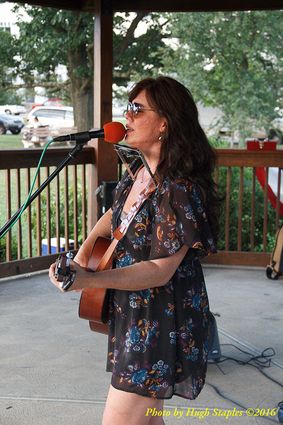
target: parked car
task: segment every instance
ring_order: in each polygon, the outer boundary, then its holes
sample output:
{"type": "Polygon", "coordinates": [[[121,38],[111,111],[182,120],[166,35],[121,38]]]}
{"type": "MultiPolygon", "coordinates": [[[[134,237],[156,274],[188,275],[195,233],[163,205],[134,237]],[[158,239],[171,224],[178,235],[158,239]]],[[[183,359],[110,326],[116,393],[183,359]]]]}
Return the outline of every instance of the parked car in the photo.
{"type": "Polygon", "coordinates": [[[30,111],[27,117],[27,124],[22,131],[22,142],[25,147],[43,146],[48,140],[61,134],[75,132],[74,123],[73,108],[64,106],[37,106],[30,111]]]}
{"type": "Polygon", "coordinates": [[[0,113],[12,114],[17,115],[24,114],[27,112],[25,107],[22,105],[0,105],[0,113]]]}
{"type": "Polygon", "coordinates": [[[19,134],[21,130],[24,126],[24,122],[23,119],[17,116],[10,115],[3,113],[5,114],[0,114],[0,134],[5,134],[7,131],[11,131],[12,134],[19,134]]]}
{"type": "Polygon", "coordinates": [[[37,106],[30,111],[27,117],[28,124],[32,124],[36,121],[43,125],[48,125],[52,128],[66,126],[64,127],[69,127],[74,125],[73,109],[74,108],[65,106],[37,106]]]}

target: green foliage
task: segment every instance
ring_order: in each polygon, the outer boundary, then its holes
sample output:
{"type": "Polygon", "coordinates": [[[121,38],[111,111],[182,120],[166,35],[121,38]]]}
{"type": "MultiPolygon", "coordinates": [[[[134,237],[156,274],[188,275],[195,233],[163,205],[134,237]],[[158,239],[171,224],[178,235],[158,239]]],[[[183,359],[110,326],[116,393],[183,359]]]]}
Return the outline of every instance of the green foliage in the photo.
{"type": "Polygon", "coordinates": [[[3,238],[1,238],[0,241],[0,261],[4,262],[6,258],[6,240],[3,238]]]}
{"type": "Polygon", "coordinates": [[[0,91],[0,104],[12,103],[12,101],[18,104],[18,97],[14,90],[5,90],[5,84],[11,84],[12,80],[15,75],[14,70],[15,65],[15,61],[14,56],[16,52],[14,44],[14,38],[11,36],[10,32],[0,29],[0,91]]]}
{"type": "Polygon", "coordinates": [[[139,35],[132,34],[129,38],[129,30],[130,26],[134,21],[130,14],[116,14],[114,20],[113,55],[114,53],[114,81],[117,86],[127,87],[127,85],[147,76],[151,76],[158,75],[164,68],[164,50],[166,50],[166,45],[164,39],[166,35],[166,26],[164,23],[164,17],[162,18],[160,14],[152,13],[148,15],[141,16],[140,22],[143,23],[144,32],[139,35]]]}
{"type": "Polygon", "coordinates": [[[216,106],[221,108],[225,115],[225,123],[237,130],[244,136],[254,128],[268,130],[273,119],[277,116],[278,108],[282,108],[282,62],[283,58],[282,41],[282,21],[283,11],[262,11],[173,14],[171,22],[171,35],[177,39],[177,47],[174,54],[173,61],[170,57],[165,65],[191,89],[196,99],[201,101],[206,105],[216,106]]]}
{"type": "MultiPolygon", "coordinates": [[[[124,97],[128,84],[147,76],[154,76],[162,73],[174,76],[185,83],[191,90],[196,100],[208,105],[220,107],[224,114],[225,125],[233,130],[237,130],[242,138],[250,135],[253,129],[268,131],[282,104],[282,86],[280,77],[282,70],[282,35],[281,24],[283,11],[273,11],[231,12],[159,14],[155,13],[150,14],[116,13],[114,17],[113,43],[114,47],[114,64],[113,73],[115,97],[124,97]]],[[[75,115],[80,113],[79,105],[90,101],[93,88],[93,49],[94,19],[91,14],[74,11],[64,11],[51,8],[32,7],[27,5],[23,9],[30,19],[27,23],[21,16],[21,8],[16,7],[21,36],[17,39],[2,31],[0,35],[0,77],[3,88],[12,81],[13,71],[28,85],[40,84],[45,85],[49,97],[59,96],[72,101],[75,106],[75,115]],[[63,83],[54,71],[59,63],[67,66],[69,81],[63,83]],[[88,92],[89,100],[82,97],[88,92]]],[[[81,121],[86,112],[82,111],[77,121],[81,121]]]]}
{"type": "MultiPolygon", "coordinates": [[[[20,74],[25,80],[37,78],[45,81],[54,78],[54,70],[59,63],[67,66],[69,74],[73,73],[75,77],[80,79],[91,77],[93,72],[93,64],[92,60],[93,48],[94,17],[90,14],[74,11],[64,11],[51,8],[42,8],[25,6],[25,12],[31,20],[27,22],[19,18],[21,9],[17,6],[15,10],[18,12],[19,19],[18,24],[20,28],[20,38],[15,41],[21,59],[17,63],[20,74]],[[76,57],[81,60],[75,63],[76,57]]],[[[128,83],[133,74],[156,71],[163,66],[162,51],[165,45],[162,39],[164,33],[161,28],[159,14],[152,14],[149,18],[146,14],[133,18],[133,14],[116,14],[114,18],[114,33],[113,38],[114,50],[114,82],[119,85],[128,83]],[[142,19],[147,28],[146,32],[138,37],[128,29],[134,19],[137,19],[136,27],[142,19]]]]}
{"type": "MultiPolygon", "coordinates": [[[[91,127],[92,111],[86,116],[84,105],[89,104],[92,109],[93,81],[93,54],[94,20],[93,15],[76,11],[64,11],[46,7],[42,8],[27,5],[23,8],[16,5],[15,10],[18,14],[18,23],[20,30],[20,37],[12,39],[17,53],[15,66],[17,71],[17,75],[22,78],[26,85],[31,87],[36,85],[45,87],[49,97],[58,96],[64,99],[70,99],[75,107],[75,120],[78,126],[91,127]],[[65,82],[60,81],[60,77],[56,73],[56,68],[59,64],[66,65],[69,80],[65,82]],[[21,15],[23,9],[29,20],[23,20],[21,15]]],[[[114,32],[113,37],[114,49],[114,82],[116,88],[125,88],[130,81],[134,81],[144,74],[150,75],[163,67],[163,50],[165,46],[162,38],[164,33],[161,28],[159,15],[154,14],[149,18],[146,13],[136,14],[116,14],[114,18],[114,32]],[[141,20],[146,25],[146,31],[138,37],[134,32],[141,20]]]]}
{"type": "MultiPolygon", "coordinates": [[[[73,186],[70,186],[68,192],[68,209],[69,213],[68,217],[69,221],[69,238],[74,240],[74,195],[73,186]]],[[[59,217],[60,226],[59,233],[62,237],[65,233],[65,223],[64,214],[67,207],[65,203],[65,189],[61,185],[59,198],[60,202],[59,209],[60,219],[59,217]]],[[[77,197],[77,203],[79,215],[78,218],[78,238],[80,244],[83,240],[82,233],[82,217],[80,213],[82,206],[82,188],[80,183],[78,181],[77,188],[78,192],[77,197]]],[[[51,237],[56,237],[56,195],[54,192],[51,194],[50,205],[50,211],[52,211],[50,227],[51,237]]],[[[46,192],[43,192],[41,196],[41,211],[42,217],[47,217],[47,201],[46,192]]],[[[47,238],[47,220],[42,220],[41,224],[42,226],[41,231],[42,239],[47,238]]],[[[33,209],[32,220],[32,225],[35,230],[37,221],[37,212],[33,209]]]]}
{"type": "MultiPolygon", "coordinates": [[[[56,81],[55,70],[59,63],[67,66],[69,72],[74,72],[77,77],[81,78],[92,75],[92,69],[90,61],[88,59],[88,46],[93,43],[93,17],[87,13],[81,13],[74,11],[64,11],[53,8],[42,8],[25,6],[24,10],[30,19],[29,21],[21,20],[18,21],[21,36],[16,41],[16,46],[18,50],[20,59],[17,65],[21,76],[25,81],[37,79],[44,81],[56,81]],[[76,67],[72,68],[71,60],[77,56],[80,56],[81,62],[72,64],[76,67]]],[[[17,6],[16,10],[20,13],[20,10],[17,6]]]]}
{"type": "MultiPolygon", "coordinates": [[[[74,202],[73,175],[70,166],[68,180],[68,204],[69,212],[68,216],[69,222],[68,230],[70,239],[75,239],[74,234],[74,202]]],[[[77,218],[78,240],[81,245],[83,238],[82,230],[83,225],[82,208],[82,183],[80,169],[79,165],[76,184],[77,188],[77,218]]],[[[59,231],[60,237],[65,237],[65,212],[66,208],[65,199],[65,191],[62,176],[60,178],[59,213],[59,223],[60,227],[59,231]]],[[[53,181],[50,185],[50,212],[51,216],[50,229],[51,237],[56,237],[56,186],[53,181]]],[[[40,196],[41,230],[40,240],[47,238],[47,195],[45,189],[40,196]]],[[[38,213],[36,201],[31,204],[32,248],[32,255],[37,257],[37,227],[38,213]]],[[[28,233],[27,212],[26,210],[21,217],[23,259],[28,257],[27,237],[28,233]]],[[[18,229],[18,223],[16,223],[11,232],[11,243],[12,241],[11,251],[12,259],[17,259],[18,229]]],[[[12,207],[12,214],[18,209],[17,200],[16,177],[15,173],[12,173],[11,180],[12,187],[11,191],[12,195],[11,203],[12,207]]],[[[21,174],[21,203],[23,204],[26,199],[27,193],[25,178],[24,174],[21,174]]],[[[0,240],[0,261],[6,261],[6,239],[5,237],[0,240]]],[[[5,223],[5,202],[0,206],[1,228],[5,223]]],[[[5,199],[6,195],[5,188],[0,188],[1,196],[5,199]]],[[[47,177],[42,175],[41,182],[47,177]]],[[[35,169],[30,176],[33,179],[35,169]]]]}
{"type": "Polygon", "coordinates": [[[211,145],[215,148],[219,148],[223,149],[231,147],[230,146],[229,142],[220,138],[214,137],[209,137],[209,141],[211,145]]]}
{"type": "Polygon", "coordinates": [[[6,70],[10,71],[9,67],[10,68],[12,68],[15,63],[14,60],[14,56],[16,52],[14,44],[14,40],[13,36],[11,36],[10,32],[0,29],[0,66],[1,80],[6,80],[6,79],[10,80],[11,76],[8,72],[8,76],[6,70]]]}
{"type": "Polygon", "coordinates": [[[14,105],[21,104],[23,100],[22,96],[21,96],[17,93],[15,89],[4,90],[0,88],[0,105],[11,104],[9,105],[14,105]]]}
{"type": "Polygon", "coordinates": [[[71,11],[64,11],[53,8],[40,8],[27,5],[23,8],[18,6],[14,9],[18,12],[18,23],[20,30],[20,37],[14,41],[18,52],[17,71],[27,87],[41,86],[45,88],[48,97],[60,97],[68,103],[74,105],[75,124],[79,129],[84,130],[91,127],[93,114],[91,101],[93,94],[93,53],[94,19],[93,15],[85,12],[71,11]],[[65,65],[67,69],[67,79],[63,79],[58,73],[58,65],[65,65]],[[20,18],[23,9],[29,20],[20,18]],[[89,112],[86,105],[91,105],[89,112]]]}
{"type": "MultiPolygon", "coordinates": [[[[252,251],[263,252],[264,202],[264,193],[262,187],[256,181],[255,192],[255,199],[254,236],[254,247],[251,246],[252,214],[251,206],[252,204],[252,168],[244,168],[243,200],[242,205],[242,218],[241,222],[242,228],[242,251],[252,251]]],[[[231,167],[231,174],[230,206],[229,213],[229,233],[230,237],[229,250],[237,250],[238,234],[239,202],[240,180],[240,167],[231,167]]],[[[276,230],[275,225],[275,220],[276,214],[274,209],[268,203],[267,232],[267,244],[266,251],[269,252],[274,248],[276,230]]],[[[219,250],[225,250],[225,202],[224,200],[222,212],[220,219],[220,231],[218,247],[219,250]]],[[[218,181],[219,192],[226,195],[227,167],[220,167],[218,181]]]]}
{"type": "MultiPolygon", "coordinates": [[[[18,22],[21,35],[17,41],[17,47],[21,55],[22,70],[25,71],[24,77],[27,71],[34,72],[35,69],[39,74],[51,76],[58,64],[68,65],[68,56],[72,52],[77,52],[83,50],[85,58],[87,55],[87,46],[93,42],[93,17],[87,13],[80,13],[73,11],[64,11],[53,8],[42,8],[25,6],[25,13],[27,13],[31,20],[27,22],[23,20],[18,22]]],[[[86,61],[83,72],[83,76],[87,72],[88,66],[88,62],[86,61]]],[[[79,75],[81,70],[76,71],[79,75]]]]}

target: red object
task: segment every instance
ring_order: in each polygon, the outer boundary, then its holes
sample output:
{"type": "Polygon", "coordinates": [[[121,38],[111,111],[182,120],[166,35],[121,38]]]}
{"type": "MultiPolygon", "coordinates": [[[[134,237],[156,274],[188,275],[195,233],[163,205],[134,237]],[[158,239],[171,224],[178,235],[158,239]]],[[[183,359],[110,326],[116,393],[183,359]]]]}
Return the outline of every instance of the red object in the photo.
{"type": "MultiPolygon", "coordinates": [[[[273,167],[269,167],[268,172],[268,177],[267,176],[267,169],[264,167],[256,167],[256,175],[259,182],[263,189],[265,188],[266,180],[268,179],[267,190],[268,197],[271,204],[275,210],[277,206],[278,192],[278,173],[281,173],[280,186],[281,190],[279,196],[279,212],[280,216],[283,216],[283,200],[281,201],[283,189],[283,181],[282,177],[283,171],[281,168],[273,167]]],[[[267,140],[262,141],[258,140],[247,140],[247,149],[255,151],[272,151],[276,150],[277,142],[273,140],[267,140]]]]}
{"type": "MultiPolygon", "coordinates": [[[[270,184],[270,177],[275,177],[275,179],[272,179],[278,181],[278,172],[281,172],[281,194],[283,189],[282,171],[280,168],[276,168],[276,169],[272,167],[273,168],[269,168],[268,179],[267,192],[269,200],[273,208],[276,209],[277,203],[277,198],[278,194],[277,185],[275,185],[275,187],[270,184]],[[272,173],[276,175],[270,176],[270,175],[272,173]]],[[[264,189],[267,176],[266,168],[261,167],[257,167],[256,170],[256,175],[259,182],[263,189],[264,189]]],[[[282,203],[279,198],[279,212],[280,216],[283,216],[283,202],[282,203]]]]}
{"type": "Polygon", "coordinates": [[[276,150],[277,142],[278,141],[270,140],[263,140],[265,141],[256,140],[252,139],[254,140],[247,140],[247,148],[248,150],[263,151],[271,151],[276,150]]]}
{"type": "Polygon", "coordinates": [[[53,98],[49,98],[45,101],[43,102],[43,106],[63,106],[63,103],[61,98],[55,97],[53,98]]]}
{"type": "Polygon", "coordinates": [[[116,143],[124,139],[126,132],[126,130],[123,124],[119,122],[110,122],[105,124],[104,124],[103,128],[104,132],[104,140],[107,142],[112,143],[116,143]]]}

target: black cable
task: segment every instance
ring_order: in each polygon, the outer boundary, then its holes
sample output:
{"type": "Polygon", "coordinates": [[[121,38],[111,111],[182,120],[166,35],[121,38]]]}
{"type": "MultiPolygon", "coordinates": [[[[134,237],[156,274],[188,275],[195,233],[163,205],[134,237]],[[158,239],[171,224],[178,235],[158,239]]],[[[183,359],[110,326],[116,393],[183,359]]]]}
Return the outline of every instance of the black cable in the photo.
{"type": "MultiPolygon", "coordinates": [[[[206,381],[206,385],[207,385],[214,389],[215,392],[221,397],[225,400],[229,401],[235,405],[241,408],[245,411],[249,408],[234,400],[228,397],[222,393],[221,392],[218,388],[218,387],[206,381]]],[[[263,419],[268,420],[272,422],[277,423],[277,420],[274,419],[268,416],[263,416],[265,417],[258,417],[258,419],[263,419]]]]}
{"type": "MultiPolygon", "coordinates": [[[[221,346],[231,346],[235,348],[244,354],[246,354],[251,357],[246,361],[238,359],[233,357],[222,355],[219,360],[215,361],[210,361],[207,363],[219,365],[217,363],[222,363],[228,360],[231,360],[243,366],[252,366],[256,368],[260,372],[268,379],[269,379],[281,387],[283,387],[283,385],[263,372],[262,368],[267,368],[271,366],[271,359],[275,354],[275,350],[271,347],[265,348],[259,355],[255,356],[248,352],[240,348],[233,344],[221,344],[221,346]]],[[[247,407],[229,397],[228,397],[221,392],[218,387],[207,382],[207,383],[218,395],[224,399],[245,410],[247,410],[247,407]]],[[[271,422],[278,422],[269,416],[265,416],[264,418],[259,418],[262,419],[268,420],[271,422]]]]}
{"type": "MultiPolygon", "coordinates": [[[[220,344],[220,346],[231,346],[235,348],[244,354],[250,356],[250,359],[245,361],[229,356],[221,355],[220,359],[214,361],[210,361],[207,363],[217,365],[226,361],[231,360],[241,365],[246,365],[255,367],[258,371],[268,379],[283,388],[283,384],[271,377],[262,370],[265,368],[269,368],[271,365],[272,358],[275,354],[275,350],[271,347],[264,349],[260,354],[255,356],[248,352],[240,348],[233,344],[220,344]],[[270,353],[267,352],[270,351],[270,353]]],[[[236,405],[246,410],[247,408],[236,401],[224,395],[216,386],[211,384],[207,382],[208,385],[212,387],[219,396],[226,400],[231,402],[236,405]]],[[[277,421],[268,416],[266,416],[258,419],[265,419],[277,423],[277,421]]],[[[281,404],[279,402],[278,406],[281,404]]]]}
{"type": "Polygon", "coordinates": [[[241,365],[249,365],[257,367],[263,367],[263,368],[272,366],[271,365],[271,359],[275,354],[275,350],[271,347],[269,347],[263,350],[260,355],[254,356],[250,355],[252,354],[242,349],[233,344],[221,344],[221,346],[232,346],[237,349],[241,352],[250,356],[251,356],[249,360],[246,361],[237,359],[229,356],[222,355],[220,359],[215,361],[216,362],[208,362],[211,363],[222,363],[228,360],[232,360],[241,365]],[[272,351],[269,355],[268,352],[267,354],[268,350],[272,351]],[[255,364],[250,363],[255,361],[255,364]]]}
{"type": "Polygon", "coordinates": [[[245,406],[234,400],[228,397],[222,393],[221,392],[218,387],[206,381],[206,385],[207,385],[213,388],[216,393],[221,397],[226,400],[229,401],[234,404],[240,407],[245,410],[248,409],[245,406]]]}
{"type": "Polygon", "coordinates": [[[283,384],[279,382],[270,376],[263,372],[263,370],[261,370],[260,368],[258,369],[260,373],[261,373],[267,378],[278,385],[282,388],[283,388],[283,384]]]}
{"type": "MultiPolygon", "coordinates": [[[[274,383],[283,389],[283,384],[270,376],[262,370],[271,366],[272,359],[275,355],[275,351],[271,346],[265,349],[258,355],[252,355],[251,353],[244,350],[234,344],[228,343],[226,344],[220,344],[220,346],[231,346],[235,348],[242,353],[250,357],[246,360],[242,360],[231,356],[220,355],[220,357],[207,362],[209,364],[213,364],[217,365],[226,361],[230,360],[235,362],[240,365],[246,365],[255,367],[259,372],[269,380],[274,383]]],[[[242,405],[238,402],[222,394],[220,390],[214,385],[210,384],[207,382],[214,390],[219,396],[245,410],[248,416],[249,416],[248,408],[242,405]]],[[[283,401],[277,404],[277,413],[279,422],[283,422],[283,401]]],[[[277,422],[272,418],[268,416],[263,417],[259,416],[258,419],[266,419],[273,422],[277,422]]],[[[256,422],[257,420],[256,416],[255,418],[256,422]]]]}

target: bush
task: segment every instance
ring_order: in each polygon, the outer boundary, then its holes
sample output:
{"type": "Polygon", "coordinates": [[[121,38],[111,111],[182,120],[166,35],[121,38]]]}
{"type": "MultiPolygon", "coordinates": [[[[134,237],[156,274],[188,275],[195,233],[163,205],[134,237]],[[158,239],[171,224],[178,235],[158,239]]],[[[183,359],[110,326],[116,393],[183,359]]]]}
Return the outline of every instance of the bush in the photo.
{"type": "MultiPolygon", "coordinates": [[[[252,218],[251,214],[252,192],[252,168],[244,168],[243,200],[242,207],[242,251],[249,251],[253,250],[259,252],[263,252],[263,237],[264,215],[264,192],[258,182],[256,182],[255,191],[255,200],[254,235],[254,249],[251,245],[251,232],[252,218]]],[[[231,181],[230,204],[229,221],[230,239],[229,250],[237,250],[238,234],[239,198],[240,176],[240,169],[237,167],[231,167],[231,181]]],[[[276,231],[275,224],[276,212],[268,202],[267,233],[267,242],[266,251],[269,252],[273,249],[275,241],[275,235],[276,231]]],[[[220,219],[220,225],[219,250],[225,250],[225,204],[220,219]]],[[[220,167],[218,184],[220,193],[226,194],[226,184],[227,168],[220,167]]]]}

